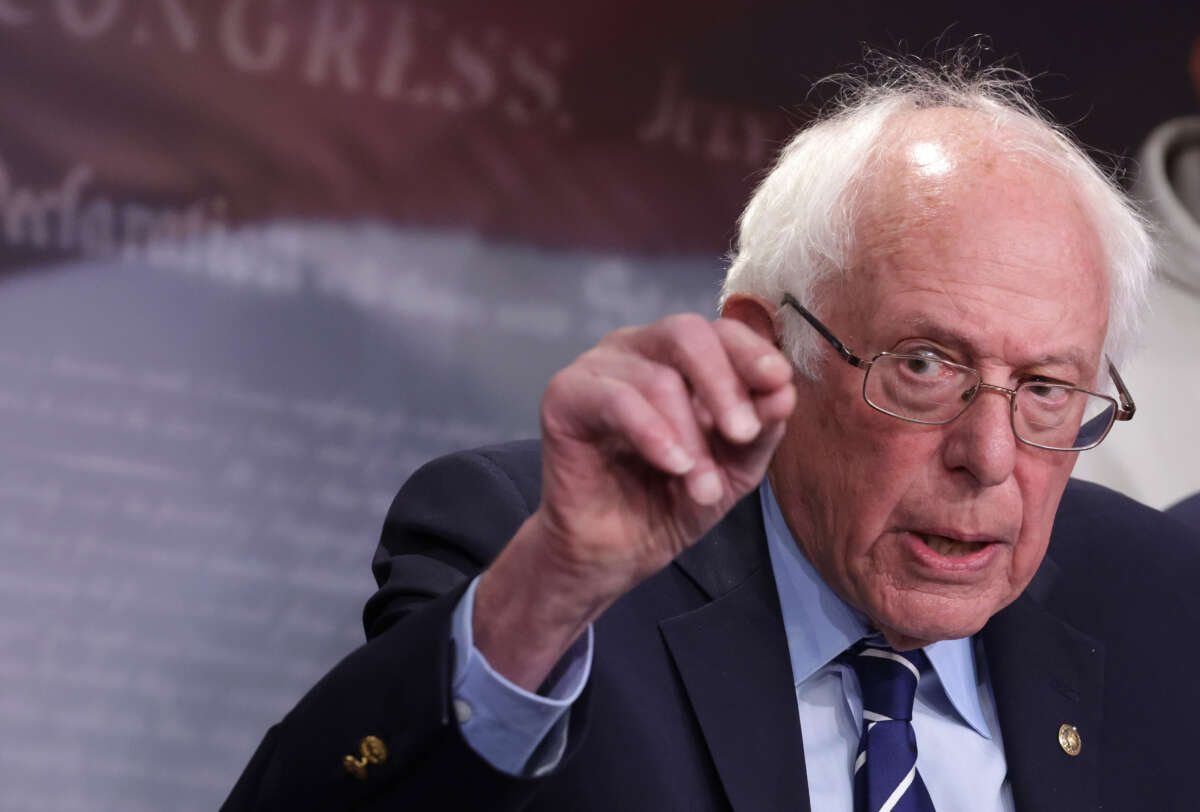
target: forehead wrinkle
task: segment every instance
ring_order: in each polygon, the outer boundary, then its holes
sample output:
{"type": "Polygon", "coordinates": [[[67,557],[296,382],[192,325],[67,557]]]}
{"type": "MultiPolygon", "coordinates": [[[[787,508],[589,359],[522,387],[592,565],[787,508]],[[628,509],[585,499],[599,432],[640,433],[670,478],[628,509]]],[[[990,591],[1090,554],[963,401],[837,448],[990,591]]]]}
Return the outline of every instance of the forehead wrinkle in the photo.
{"type": "MultiPolygon", "coordinates": [[[[1015,282],[1006,282],[994,279],[986,282],[975,280],[966,281],[939,276],[937,272],[910,272],[918,282],[908,289],[894,294],[899,298],[907,295],[931,293],[944,298],[955,313],[961,316],[973,315],[978,319],[980,312],[973,312],[968,306],[973,303],[984,306],[979,310],[990,320],[1007,311],[1028,318],[1048,306],[1040,291],[1029,289],[1015,282]]],[[[1011,263],[998,262],[980,264],[1007,268],[1011,263]]],[[[1042,321],[1057,321],[1057,315],[1047,314],[1042,321]]]]}

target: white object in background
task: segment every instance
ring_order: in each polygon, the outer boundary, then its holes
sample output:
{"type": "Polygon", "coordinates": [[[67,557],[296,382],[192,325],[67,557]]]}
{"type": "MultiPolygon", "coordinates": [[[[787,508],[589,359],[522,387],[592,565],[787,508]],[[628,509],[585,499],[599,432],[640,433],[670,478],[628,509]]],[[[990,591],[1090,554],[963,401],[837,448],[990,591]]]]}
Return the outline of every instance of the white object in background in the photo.
{"type": "Polygon", "coordinates": [[[1174,119],[1158,126],[1145,142],[1139,155],[1140,171],[1133,190],[1161,231],[1163,249],[1159,275],[1149,291],[1151,307],[1141,341],[1122,375],[1136,401],[1137,413],[1131,422],[1117,424],[1100,447],[1080,454],[1073,475],[1112,487],[1154,507],[1164,508],[1200,490],[1200,116],[1174,119]]]}

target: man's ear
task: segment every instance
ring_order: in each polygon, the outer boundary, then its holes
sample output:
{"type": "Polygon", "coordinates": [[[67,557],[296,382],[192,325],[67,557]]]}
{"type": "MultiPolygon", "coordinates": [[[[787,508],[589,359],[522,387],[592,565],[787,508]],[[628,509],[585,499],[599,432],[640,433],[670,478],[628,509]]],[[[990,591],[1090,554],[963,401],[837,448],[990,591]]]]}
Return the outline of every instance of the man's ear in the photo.
{"type": "Polygon", "coordinates": [[[761,297],[751,294],[736,293],[730,296],[725,302],[721,313],[722,317],[740,321],[748,326],[763,338],[775,346],[779,344],[774,322],[774,315],[777,309],[775,304],[761,297]]]}

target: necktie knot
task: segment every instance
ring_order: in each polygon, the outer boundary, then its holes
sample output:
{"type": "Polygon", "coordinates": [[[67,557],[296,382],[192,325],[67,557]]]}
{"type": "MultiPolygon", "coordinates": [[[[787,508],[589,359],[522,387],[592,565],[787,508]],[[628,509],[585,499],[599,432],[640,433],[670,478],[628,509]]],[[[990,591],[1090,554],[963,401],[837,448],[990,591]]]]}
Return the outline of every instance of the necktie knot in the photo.
{"type": "Polygon", "coordinates": [[[863,699],[864,714],[869,717],[873,715],[892,720],[911,720],[915,695],[921,672],[928,660],[920,649],[900,653],[887,646],[863,643],[851,648],[851,663],[858,677],[863,699]]]}

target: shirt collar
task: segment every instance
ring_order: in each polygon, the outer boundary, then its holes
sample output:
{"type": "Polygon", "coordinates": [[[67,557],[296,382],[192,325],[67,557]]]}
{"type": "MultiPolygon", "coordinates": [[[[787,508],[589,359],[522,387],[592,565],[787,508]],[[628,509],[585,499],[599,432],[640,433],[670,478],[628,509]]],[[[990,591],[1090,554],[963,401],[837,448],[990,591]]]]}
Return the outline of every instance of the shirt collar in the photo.
{"type": "MultiPolygon", "coordinates": [[[[770,558],[779,596],[795,684],[799,685],[860,639],[873,633],[865,615],[846,604],[821,578],[795,541],[783,517],[768,480],[764,478],[759,493],[770,558]]],[[[936,642],[923,648],[951,704],[964,721],[985,738],[992,738],[978,696],[974,650],[970,637],[936,642]]]]}

